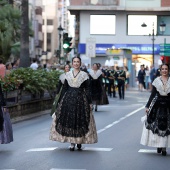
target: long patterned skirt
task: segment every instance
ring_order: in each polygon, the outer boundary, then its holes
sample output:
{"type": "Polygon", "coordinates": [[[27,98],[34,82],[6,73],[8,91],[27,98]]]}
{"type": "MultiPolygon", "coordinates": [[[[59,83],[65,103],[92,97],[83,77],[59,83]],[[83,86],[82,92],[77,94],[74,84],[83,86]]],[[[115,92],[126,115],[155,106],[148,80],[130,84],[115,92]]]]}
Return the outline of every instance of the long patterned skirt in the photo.
{"type": "Polygon", "coordinates": [[[6,111],[7,112],[3,112],[4,123],[3,124],[3,129],[0,133],[0,144],[7,144],[13,141],[13,134],[12,125],[10,120],[10,116],[8,112],[6,111]]]}
{"type": "Polygon", "coordinates": [[[141,144],[154,147],[170,147],[170,109],[169,104],[170,100],[168,96],[156,96],[151,103],[149,110],[149,115],[148,115],[144,125],[141,140],[141,144]]]}
{"type": "Polygon", "coordinates": [[[90,111],[90,109],[87,97],[83,89],[75,88],[70,88],[65,94],[59,104],[55,115],[53,119],[51,128],[50,133],[50,140],[62,142],[66,142],[80,144],[87,144],[96,143],[97,141],[97,136],[96,127],[92,111],[90,111]]]}

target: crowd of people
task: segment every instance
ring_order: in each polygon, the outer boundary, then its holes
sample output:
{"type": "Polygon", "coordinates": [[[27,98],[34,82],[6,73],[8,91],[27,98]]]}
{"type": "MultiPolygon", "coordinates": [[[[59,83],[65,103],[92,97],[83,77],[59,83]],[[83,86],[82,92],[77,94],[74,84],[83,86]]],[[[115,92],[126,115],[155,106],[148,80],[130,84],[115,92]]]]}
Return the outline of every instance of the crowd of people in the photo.
{"type": "MultiPolygon", "coordinates": [[[[115,98],[118,90],[119,99],[121,100],[125,98],[125,89],[128,88],[130,74],[127,67],[117,66],[116,67],[112,66],[111,67],[103,66],[99,63],[94,63],[91,69],[87,68],[84,64],[81,63],[81,58],[77,56],[72,58],[72,68],[69,63],[64,66],[63,71],[59,78],[56,95],[51,111],[52,121],[50,132],[49,139],[53,141],[65,142],[70,143],[70,151],[74,151],[76,146],[79,150],[82,148],[82,144],[90,144],[98,142],[95,120],[93,115],[93,111],[98,111],[98,105],[105,105],[109,104],[108,96],[115,98]]],[[[141,68],[138,73],[137,80],[139,83],[139,89],[142,90],[145,88],[152,91],[146,106],[146,114],[142,119],[144,123],[142,135],[140,144],[148,146],[155,147],[157,148],[157,153],[161,153],[165,157],[167,154],[166,148],[170,146],[170,105],[169,107],[170,99],[170,84],[169,73],[170,69],[168,64],[163,64],[156,70],[152,65],[150,69],[141,64],[141,68]]],[[[8,112],[1,87],[0,88],[0,103],[1,107],[0,112],[0,144],[6,144],[12,142],[13,138],[12,126],[10,121],[10,117],[8,112]]],[[[5,67],[0,59],[0,76],[9,74],[9,70],[17,68],[17,64],[13,64],[7,63],[5,67]]],[[[34,61],[32,65],[32,69],[36,70],[37,66],[34,61]]]]}
{"type": "Polygon", "coordinates": [[[148,66],[145,67],[144,65],[141,65],[137,75],[137,80],[138,88],[141,92],[145,90],[150,91],[152,90],[152,84],[155,78],[159,77],[160,75],[160,69],[161,65],[160,64],[158,69],[154,69],[156,68],[152,65],[150,66],[150,70],[148,66]]]}

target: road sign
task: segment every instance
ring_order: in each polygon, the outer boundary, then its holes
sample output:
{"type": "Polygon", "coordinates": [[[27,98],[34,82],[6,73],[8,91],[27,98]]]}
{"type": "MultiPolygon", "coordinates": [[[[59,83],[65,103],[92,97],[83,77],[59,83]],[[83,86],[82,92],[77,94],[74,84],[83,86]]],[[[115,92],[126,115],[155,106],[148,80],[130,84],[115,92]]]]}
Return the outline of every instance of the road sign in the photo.
{"type": "Polygon", "coordinates": [[[95,57],[96,55],[96,39],[91,37],[89,38],[87,38],[86,41],[86,56],[89,57],[95,57]]]}
{"type": "Polygon", "coordinates": [[[170,58],[170,52],[160,52],[160,55],[163,56],[167,56],[168,57],[169,56],[170,58]]]}
{"type": "Polygon", "coordinates": [[[160,44],[160,53],[158,53],[162,56],[167,56],[168,57],[169,56],[170,58],[170,44],[160,44]]]}
{"type": "Polygon", "coordinates": [[[160,44],[160,47],[166,47],[170,48],[170,44],[160,44]]]}

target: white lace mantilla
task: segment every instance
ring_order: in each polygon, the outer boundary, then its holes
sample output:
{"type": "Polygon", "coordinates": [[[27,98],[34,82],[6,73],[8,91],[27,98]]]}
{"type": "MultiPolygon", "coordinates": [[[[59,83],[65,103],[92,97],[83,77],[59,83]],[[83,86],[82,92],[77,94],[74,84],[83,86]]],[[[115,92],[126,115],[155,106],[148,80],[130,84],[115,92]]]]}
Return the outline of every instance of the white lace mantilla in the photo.
{"type": "Polygon", "coordinates": [[[91,70],[89,74],[90,74],[93,79],[98,79],[98,78],[102,73],[102,71],[101,70],[97,70],[97,72],[96,72],[93,70],[91,70]]]}
{"type": "Polygon", "coordinates": [[[165,96],[167,96],[168,93],[170,93],[170,77],[168,80],[166,84],[167,85],[163,85],[162,80],[161,82],[161,77],[157,77],[153,82],[152,85],[155,86],[160,95],[165,96]]]}
{"type": "Polygon", "coordinates": [[[59,81],[60,79],[63,85],[66,77],[66,74],[64,73],[59,76],[59,81]]]}
{"type": "Polygon", "coordinates": [[[84,81],[88,79],[89,79],[89,77],[86,72],[82,71],[81,70],[75,78],[74,79],[73,73],[74,72],[70,71],[66,73],[66,78],[70,87],[74,87],[79,88],[84,81]]]}

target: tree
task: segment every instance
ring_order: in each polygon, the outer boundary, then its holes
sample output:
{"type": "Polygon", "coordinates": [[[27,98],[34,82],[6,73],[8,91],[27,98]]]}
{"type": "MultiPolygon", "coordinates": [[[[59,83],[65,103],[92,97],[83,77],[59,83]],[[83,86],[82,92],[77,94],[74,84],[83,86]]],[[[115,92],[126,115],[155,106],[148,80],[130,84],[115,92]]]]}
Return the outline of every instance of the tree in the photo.
{"type": "Polygon", "coordinates": [[[0,0],[0,56],[4,61],[5,62],[8,60],[11,53],[11,46],[20,40],[20,19],[21,15],[19,10],[12,7],[12,5],[9,5],[7,1],[5,0],[0,0]]]}
{"type": "Polygon", "coordinates": [[[29,67],[30,65],[29,48],[29,25],[28,8],[28,0],[22,0],[21,5],[21,35],[20,33],[21,37],[20,42],[21,46],[20,57],[20,67],[29,67]]]}

